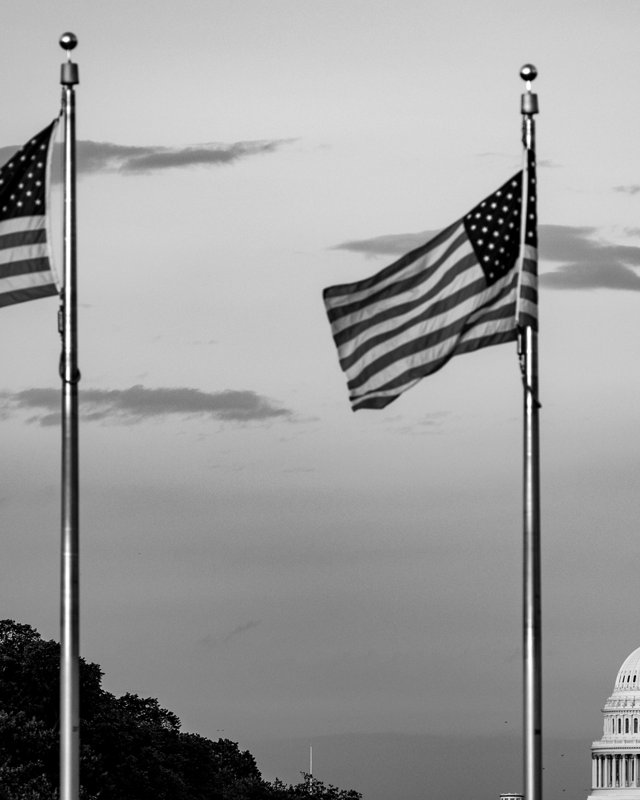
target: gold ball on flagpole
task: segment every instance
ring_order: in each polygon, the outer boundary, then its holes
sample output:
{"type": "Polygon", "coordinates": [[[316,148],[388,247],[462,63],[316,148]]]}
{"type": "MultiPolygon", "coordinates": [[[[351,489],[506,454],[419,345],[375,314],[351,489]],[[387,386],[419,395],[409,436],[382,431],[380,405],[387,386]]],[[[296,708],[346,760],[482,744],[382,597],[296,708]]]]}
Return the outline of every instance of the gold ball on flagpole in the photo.
{"type": "Polygon", "coordinates": [[[59,43],[62,48],[68,51],[73,50],[77,46],[78,40],[75,34],[71,32],[64,32],[59,39],[59,43]]]}
{"type": "Polygon", "coordinates": [[[525,64],[520,71],[520,76],[522,80],[527,81],[534,81],[538,74],[536,67],[532,64],[525,64]]]}

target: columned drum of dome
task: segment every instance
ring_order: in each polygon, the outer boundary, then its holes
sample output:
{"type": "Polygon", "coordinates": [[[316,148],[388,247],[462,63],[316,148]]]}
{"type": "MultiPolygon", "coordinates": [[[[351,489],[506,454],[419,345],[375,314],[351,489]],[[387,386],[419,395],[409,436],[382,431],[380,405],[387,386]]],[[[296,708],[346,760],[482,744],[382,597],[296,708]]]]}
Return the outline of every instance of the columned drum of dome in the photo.
{"type": "Polygon", "coordinates": [[[624,798],[628,800],[640,800],[640,647],[628,656],[618,671],[613,693],[606,702],[603,709],[603,737],[592,744],[592,789],[588,799],[615,800],[624,798]]]}

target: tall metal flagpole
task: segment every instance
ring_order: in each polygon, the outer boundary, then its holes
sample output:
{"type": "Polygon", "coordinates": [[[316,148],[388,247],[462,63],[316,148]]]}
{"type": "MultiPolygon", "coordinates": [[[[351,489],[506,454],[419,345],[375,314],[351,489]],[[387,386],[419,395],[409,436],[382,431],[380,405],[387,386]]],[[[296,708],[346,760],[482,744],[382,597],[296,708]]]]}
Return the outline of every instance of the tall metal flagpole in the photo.
{"type": "MultiPolygon", "coordinates": [[[[523,375],[524,391],[524,527],[523,589],[524,685],[524,779],[526,800],[542,800],[542,715],[541,618],[540,521],[538,362],[537,333],[529,324],[519,329],[519,350],[523,375]]],[[[535,125],[534,116],[538,111],[537,95],[531,92],[531,83],[537,76],[537,69],[529,64],[521,69],[520,76],[525,82],[525,93],[521,95],[522,138],[524,148],[523,201],[522,229],[526,230],[526,209],[529,154],[535,155],[535,125]]],[[[521,258],[524,258],[523,243],[521,243],[521,258]]]]}
{"type": "Polygon", "coordinates": [[[62,384],[62,498],[61,529],[61,598],[60,727],[60,800],[78,800],[79,796],[79,519],[78,398],[77,335],[75,173],[75,85],[79,82],[77,65],[71,61],[71,51],[77,46],[77,39],[73,33],[64,33],[60,39],[60,45],[67,53],[67,61],[61,65],[62,107],[64,130],[64,164],[63,285],[59,318],[59,326],[62,342],[60,373],[62,384]]]}

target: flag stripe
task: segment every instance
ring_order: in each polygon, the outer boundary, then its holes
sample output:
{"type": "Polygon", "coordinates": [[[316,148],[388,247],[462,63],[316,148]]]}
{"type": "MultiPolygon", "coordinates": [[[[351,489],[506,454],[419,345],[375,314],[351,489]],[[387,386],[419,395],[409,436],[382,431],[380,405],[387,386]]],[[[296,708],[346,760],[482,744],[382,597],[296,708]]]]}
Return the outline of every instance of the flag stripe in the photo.
{"type": "MultiPolygon", "coordinates": [[[[415,297],[418,290],[423,294],[433,290],[434,283],[442,278],[439,274],[442,266],[470,251],[462,225],[456,225],[449,229],[446,239],[436,248],[420,248],[414,252],[414,261],[407,265],[405,257],[399,261],[405,262],[396,279],[389,278],[364,290],[353,291],[350,296],[338,295],[339,296],[325,295],[325,301],[332,326],[338,330],[350,324],[349,318],[356,314],[363,320],[380,312],[381,305],[400,299],[402,295],[415,297]]],[[[349,287],[346,285],[342,287],[332,287],[341,289],[349,287]]]]}
{"type": "Polygon", "coordinates": [[[51,296],[58,294],[57,288],[50,281],[50,275],[46,272],[34,272],[12,278],[4,279],[0,280],[0,307],[22,302],[32,299],[51,296]]]}
{"type": "Polygon", "coordinates": [[[431,260],[436,261],[440,258],[443,249],[447,247],[453,231],[459,226],[459,221],[444,229],[431,240],[406,254],[395,262],[371,277],[356,282],[329,287],[324,290],[325,301],[330,308],[334,303],[339,306],[341,297],[346,297],[348,302],[361,300],[371,290],[377,290],[394,284],[398,275],[404,272],[404,276],[407,277],[419,271],[420,265],[416,261],[425,255],[431,254],[431,260]]]}
{"type": "Polygon", "coordinates": [[[427,374],[432,374],[440,369],[455,355],[474,351],[489,346],[508,342],[516,340],[517,333],[512,323],[512,319],[507,316],[499,316],[495,319],[489,320],[483,325],[479,325],[480,331],[476,329],[468,338],[462,338],[458,340],[454,353],[450,348],[442,347],[442,353],[437,358],[432,355],[423,354],[424,358],[414,360],[411,368],[387,383],[371,392],[360,395],[352,394],[351,399],[354,411],[360,408],[382,409],[405,391],[420,381],[425,375],[424,364],[429,364],[429,370],[427,374]]]}
{"type": "Polygon", "coordinates": [[[536,248],[526,244],[522,268],[520,291],[520,298],[519,317],[518,324],[523,327],[529,326],[536,330],[538,326],[537,313],[538,297],[537,282],[537,253],[536,248]]]}
{"type": "MultiPolygon", "coordinates": [[[[0,250],[0,277],[5,274],[11,274],[13,264],[28,264],[34,261],[45,261],[44,266],[38,267],[42,269],[48,269],[48,248],[46,242],[44,243],[16,247],[5,250],[0,250]]],[[[27,268],[21,271],[29,271],[27,268]]]]}
{"type": "MultiPolygon", "coordinates": [[[[416,384],[425,376],[424,371],[420,363],[416,362],[415,366],[388,384],[362,396],[352,396],[351,401],[354,411],[361,408],[382,409],[404,392],[416,384]]],[[[472,352],[487,346],[514,341],[516,337],[516,333],[510,321],[505,319],[499,325],[494,322],[490,336],[476,336],[472,339],[459,342],[455,353],[449,353],[432,362],[433,366],[429,373],[430,375],[440,369],[455,355],[467,352],[472,352]]]]}
{"type": "Polygon", "coordinates": [[[21,260],[17,260],[7,264],[0,265],[0,281],[24,275],[39,273],[48,273],[49,281],[51,277],[49,271],[49,262],[45,254],[44,256],[37,257],[21,260]]]}
{"type": "MultiPolygon", "coordinates": [[[[440,328],[450,316],[449,312],[458,305],[457,316],[462,320],[471,313],[472,305],[461,305],[467,299],[476,297],[476,305],[490,302],[493,295],[504,296],[503,287],[508,285],[512,291],[516,289],[510,274],[487,290],[481,269],[470,264],[466,258],[449,271],[457,279],[454,285],[448,284],[448,292],[431,303],[417,301],[414,305],[424,306],[417,315],[402,317],[399,313],[396,319],[392,317],[393,324],[371,326],[362,331],[355,326],[347,331],[342,331],[334,337],[341,354],[340,363],[345,372],[350,367],[369,350],[380,344],[384,344],[386,348],[393,347],[395,337],[405,334],[414,326],[421,326],[421,333],[426,336],[440,328]],[[355,331],[353,338],[349,339],[348,334],[351,330],[355,331]],[[463,268],[462,274],[455,275],[459,267],[463,268]]],[[[528,284],[532,278],[527,274],[523,279],[523,283],[530,292],[528,284]]],[[[474,321],[472,316],[467,322],[474,321]]]]}
{"type": "Polygon", "coordinates": [[[0,218],[0,234],[4,234],[17,233],[26,230],[44,229],[46,225],[44,213],[36,215],[30,215],[20,216],[4,219],[0,218]]]}
{"type": "Polygon", "coordinates": [[[2,258],[2,251],[21,246],[47,242],[47,237],[45,227],[34,229],[29,229],[3,234],[1,224],[0,226],[0,261],[2,258]]]}
{"type": "MultiPolygon", "coordinates": [[[[431,270],[425,264],[425,277],[419,291],[414,286],[405,292],[396,294],[392,302],[387,302],[388,297],[376,298],[376,305],[351,304],[343,307],[349,311],[333,324],[334,337],[337,344],[341,344],[373,327],[386,321],[407,314],[441,295],[450,287],[451,283],[461,280],[460,270],[446,269],[446,265],[439,265],[437,270],[431,270]]],[[[470,267],[476,262],[470,243],[464,242],[452,252],[456,260],[464,266],[470,267]]]]}
{"type": "MultiPolygon", "coordinates": [[[[347,383],[355,397],[373,389],[378,379],[376,375],[380,374],[379,379],[386,385],[392,375],[405,374],[407,358],[420,365],[425,376],[437,370],[453,355],[457,342],[469,327],[475,324],[474,311],[484,312],[498,317],[504,315],[513,317],[515,298],[512,286],[497,286],[498,292],[492,287],[493,298],[488,298],[488,292],[478,295],[468,295],[455,305],[454,315],[449,310],[418,328],[411,340],[407,343],[405,331],[396,338],[389,339],[362,359],[361,368],[347,383]],[[484,304],[478,309],[479,297],[484,304]],[[446,359],[441,360],[444,353],[449,353],[446,359]]],[[[514,276],[509,276],[512,285],[514,276]]]]}
{"type": "Polygon", "coordinates": [[[420,312],[416,315],[394,318],[394,325],[379,326],[374,332],[370,329],[350,342],[343,342],[342,351],[344,354],[339,361],[344,369],[350,368],[357,359],[363,357],[367,351],[382,343],[393,344],[394,339],[413,328],[418,328],[424,336],[439,329],[455,307],[460,306],[468,299],[474,297],[483,286],[481,272],[467,269],[456,283],[456,286],[438,299],[428,304],[421,303],[420,312]]]}

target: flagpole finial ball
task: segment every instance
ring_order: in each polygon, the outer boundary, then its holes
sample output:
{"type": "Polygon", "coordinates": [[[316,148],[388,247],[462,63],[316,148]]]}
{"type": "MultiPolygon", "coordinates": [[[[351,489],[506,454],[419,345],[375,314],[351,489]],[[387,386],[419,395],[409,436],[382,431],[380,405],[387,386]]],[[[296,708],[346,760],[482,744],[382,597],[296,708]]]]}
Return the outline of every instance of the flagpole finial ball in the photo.
{"type": "Polygon", "coordinates": [[[536,67],[532,64],[525,64],[520,71],[520,76],[522,80],[527,81],[532,81],[536,79],[538,73],[536,67]]]}
{"type": "Polygon", "coordinates": [[[59,40],[59,44],[64,50],[71,51],[76,47],[78,42],[77,38],[74,33],[70,32],[66,32],[61,35],[59,40]]]}

